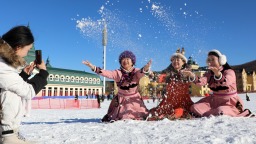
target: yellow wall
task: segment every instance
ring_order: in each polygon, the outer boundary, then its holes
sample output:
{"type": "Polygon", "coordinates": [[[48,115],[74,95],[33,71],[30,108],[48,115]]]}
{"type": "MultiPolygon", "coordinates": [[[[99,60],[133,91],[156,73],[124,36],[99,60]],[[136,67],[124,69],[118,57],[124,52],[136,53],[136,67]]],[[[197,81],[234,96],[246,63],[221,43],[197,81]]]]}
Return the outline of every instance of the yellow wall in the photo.
{"type": "MultiPolygon", "coordinates": [[[[210,93],[210,90],[207,85],[203,86],[199,86],[194,84],[193,82],[191,85],[190,92],[191,92],[191,96],[205,96],[205,94],[210,93]]],[[[194,73],[196,74],[194,75],[201,77],[202,77],[205,72],[206,71],[198,71],[194,73]]]]}

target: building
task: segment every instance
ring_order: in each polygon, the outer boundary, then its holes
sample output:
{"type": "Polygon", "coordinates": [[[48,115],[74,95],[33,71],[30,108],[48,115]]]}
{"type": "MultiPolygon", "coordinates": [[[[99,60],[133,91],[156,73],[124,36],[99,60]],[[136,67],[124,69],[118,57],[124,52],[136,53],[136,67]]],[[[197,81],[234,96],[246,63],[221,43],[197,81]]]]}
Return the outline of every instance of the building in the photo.
{"type": "Polygon", "coordinates": [[[238,92],[255,92],[256,90],[256,60],[249,62],[239,65],[232,66],[236,74],[237,84],[237,88],[238,92]]]}
{"type": "Polygon", "coordinates": [[[191,56],[188,58],[188,59],[187,63],[192,70],[197,70],[199,67],[199,65],[195,62],[191,56]]]}
{"type": "MultiPolygon", "coordinates": [[[[58,68],[51,66],[49,58],[48,58],[46,62],[47,70],[49,73],[49,75],[47,79],[48,84],[36,95],[39,96],[78,96],[93,95],[97,94],[102,95],[103,85],[103,83],[99,75],[86,72],[82,71],[66,69],[58,68]]],[[[33,48],[29,51],[27,57],[26,55],[25,60],[29,63],[35,60],[35,49],[33,45],[33,48]]],[[[35,69],[32,73],[36,73],[39,72],[35,69]]]]}
{"type": "Polygon", "coordinates": [[[108,80],[110,81],[106,81],[106,95],[111,94],[109,95],[114,95],[115,91],[116,88],[117,90],[117,87],[115,87],[115,83],[116,82],[112,81],[108,80]]]}

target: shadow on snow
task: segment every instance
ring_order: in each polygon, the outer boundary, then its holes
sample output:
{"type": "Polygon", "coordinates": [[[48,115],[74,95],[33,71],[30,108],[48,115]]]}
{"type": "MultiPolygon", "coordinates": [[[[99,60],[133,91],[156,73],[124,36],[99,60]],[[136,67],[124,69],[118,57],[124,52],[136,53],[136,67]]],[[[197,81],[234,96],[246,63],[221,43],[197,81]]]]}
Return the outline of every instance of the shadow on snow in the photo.
{"type": "Polygon", "coordinates": [[[91,118],[93,119],[60,119],[60,121],[58,122],[22,122],[22,125],[26,125],[37,124],[53,124],[68,123],[101,123],[101,119],[97,119],[91,118]]]}

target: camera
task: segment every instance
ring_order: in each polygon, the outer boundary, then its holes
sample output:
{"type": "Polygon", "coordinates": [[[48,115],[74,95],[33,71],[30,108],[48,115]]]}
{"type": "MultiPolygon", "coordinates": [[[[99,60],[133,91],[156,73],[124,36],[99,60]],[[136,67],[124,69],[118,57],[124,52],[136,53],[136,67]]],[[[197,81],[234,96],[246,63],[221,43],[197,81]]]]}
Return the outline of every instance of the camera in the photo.
{"type": "Polygon", "coordinates": [[[35,58],[36,56],[35,63],[37,64],[41,64],[42,62],[42,51],[40,50],[36,50],[35,53],[35,58]]]}

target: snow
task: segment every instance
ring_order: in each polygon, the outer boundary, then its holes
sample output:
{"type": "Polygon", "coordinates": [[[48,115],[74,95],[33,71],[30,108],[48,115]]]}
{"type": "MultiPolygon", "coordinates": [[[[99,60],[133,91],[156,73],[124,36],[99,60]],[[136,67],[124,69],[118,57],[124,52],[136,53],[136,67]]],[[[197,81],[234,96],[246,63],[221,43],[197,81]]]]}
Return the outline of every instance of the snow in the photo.
{"type": "MultiPolygon", "coordinates": [[[[39,110],[35,109],[31,111],[31,116],[24,118],[20,130],[21,134],[27,139],[35,141],[40,144],[71,144],[102,143],[120,144],[135,143],[152,143],[156,144],[160,143],[183,144],[202,144],[204,143],[219,144],[227,143],[232,144],[256,144],[256,118],[248,118],[244,117],[240,118],[236,118],[225,116],[202,118],[191,120],[180,120],[172,121],[165,119],[161,121],[135,121],[133,120],[117,121],[113,123],[101,123],[100,119],[106,114],[110,101],[104,100],[100,109],[72,109],[58,110],[54,109],[48,110],[43,109],[39,110]]],[[[255,107],[256,97],[256,93],[249,93],[251,101],[245,101],[245,94],[239,94],[244,101],[245,107],[250,109],[254,114],[256,111],[255,107]]],[[[153,103],[151,99],[150,102],[144,101],[148,108],[156,106],[157,102],[153,103]]],[[[198,96],[197,98],[193,98],[193,102],[199,100],[198,96]]]]}

